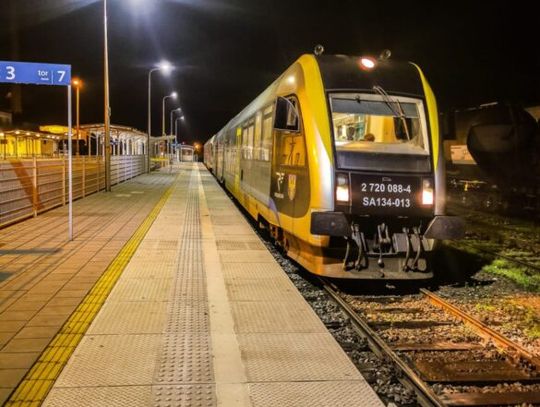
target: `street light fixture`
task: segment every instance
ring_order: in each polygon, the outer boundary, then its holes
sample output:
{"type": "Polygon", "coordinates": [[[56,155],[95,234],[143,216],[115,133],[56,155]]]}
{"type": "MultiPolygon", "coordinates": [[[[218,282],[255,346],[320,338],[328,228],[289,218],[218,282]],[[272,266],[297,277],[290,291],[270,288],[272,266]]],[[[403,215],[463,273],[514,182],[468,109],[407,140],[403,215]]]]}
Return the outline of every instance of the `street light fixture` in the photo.
{"type": "Polygon", "coordinates": [[[165,75],[169,75],[174,68],[170,63],[166,61],[162,61],[159,65],[154,68],[150,69],[148,73],[148,107],[147,116],[148,120],[147,129],[147,146],[146,150],[147,154],[147,172],[150,173],[150,146],[151,124],[151,76],[153,72],[160,71],[165,75]]]}
{"type": "Polygon", "coordinates": [[[175,91],[173,91],[170,95],[166,95],[162,100],[162,136],[165,136],[166,134],[165,123],[165,103],[166,99],[172,98],[172,99],[176,100],[178,96],[177,92],[175,91]]]}

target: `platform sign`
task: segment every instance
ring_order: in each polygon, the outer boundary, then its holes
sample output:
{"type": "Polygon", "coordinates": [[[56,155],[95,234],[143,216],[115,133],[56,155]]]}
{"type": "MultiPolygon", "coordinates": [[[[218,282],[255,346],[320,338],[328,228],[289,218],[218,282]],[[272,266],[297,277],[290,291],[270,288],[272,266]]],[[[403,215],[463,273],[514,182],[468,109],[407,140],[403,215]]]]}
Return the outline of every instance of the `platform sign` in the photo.
{"type": "Polygon", "coordinates": [[[73,219],[72,200],[73,195],[72,174],[72,125],[71,92],[71,65],[39,63],[32,63],[12,61],[0,61],[0,83],[25,84],[38,85],[67,86],[68,114],[68,213],[68,239],[73,241],[73,219]]]}
{"type": "Polygon", "coordinates": [[[39,85],[68,86],[71,84],[71,65],[57,64],[34,63],[7,61],[0,61],[0,83],[30,84],[39,85]]]}

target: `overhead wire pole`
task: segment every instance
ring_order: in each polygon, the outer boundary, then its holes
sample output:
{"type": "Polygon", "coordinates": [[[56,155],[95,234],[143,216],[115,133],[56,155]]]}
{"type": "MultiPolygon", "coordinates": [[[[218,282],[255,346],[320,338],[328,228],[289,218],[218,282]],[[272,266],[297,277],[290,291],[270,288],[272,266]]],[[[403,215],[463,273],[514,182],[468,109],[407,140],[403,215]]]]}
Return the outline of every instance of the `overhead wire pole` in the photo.
{"type": "Polygon", "coordinates": [[[111,159],[110,155],[111,151],[110,138],[110,116],[109,93],[109,77],[108,54],[107,11],[107,0],[104,0],[103,4],[104,20],[104,129],[105,159],[105,185],[107,193],[111,191],[111,159]]]}

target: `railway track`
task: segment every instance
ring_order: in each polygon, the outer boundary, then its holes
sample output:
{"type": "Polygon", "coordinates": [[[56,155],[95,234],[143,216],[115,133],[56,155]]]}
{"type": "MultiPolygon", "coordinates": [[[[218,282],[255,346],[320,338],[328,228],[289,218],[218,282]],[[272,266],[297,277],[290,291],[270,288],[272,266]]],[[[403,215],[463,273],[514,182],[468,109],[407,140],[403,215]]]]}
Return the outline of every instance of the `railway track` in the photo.
{"type": "Polygon", "coordinates": [[[394,366],[399,381],[416,394],[418,404],[422,406],[485,406],[508,405],[540,405],[540,359],[517,344],[504,337],[430,291],[422,289],[419,295],[399,297],[363,296],[354,297],[343,294],[328,282],[322,281],[323,288],[349,317],[356,331],[364,338],[374,353],[394,366]]]}

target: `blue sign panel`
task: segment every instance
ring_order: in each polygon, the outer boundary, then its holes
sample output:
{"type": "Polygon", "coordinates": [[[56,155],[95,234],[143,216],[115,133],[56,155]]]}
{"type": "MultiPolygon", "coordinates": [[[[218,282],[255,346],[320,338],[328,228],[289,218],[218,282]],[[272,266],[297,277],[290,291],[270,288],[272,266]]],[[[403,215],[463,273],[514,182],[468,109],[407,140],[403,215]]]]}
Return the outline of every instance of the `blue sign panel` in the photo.
{"type": "Polygon", "coordinates": [[[33,63],[4,61],[0,61],[0,83],[34,84],[39,85],[46,85],[67,86],[71,84],[71,65],[48,64],[42,63],[33,63]]]}

